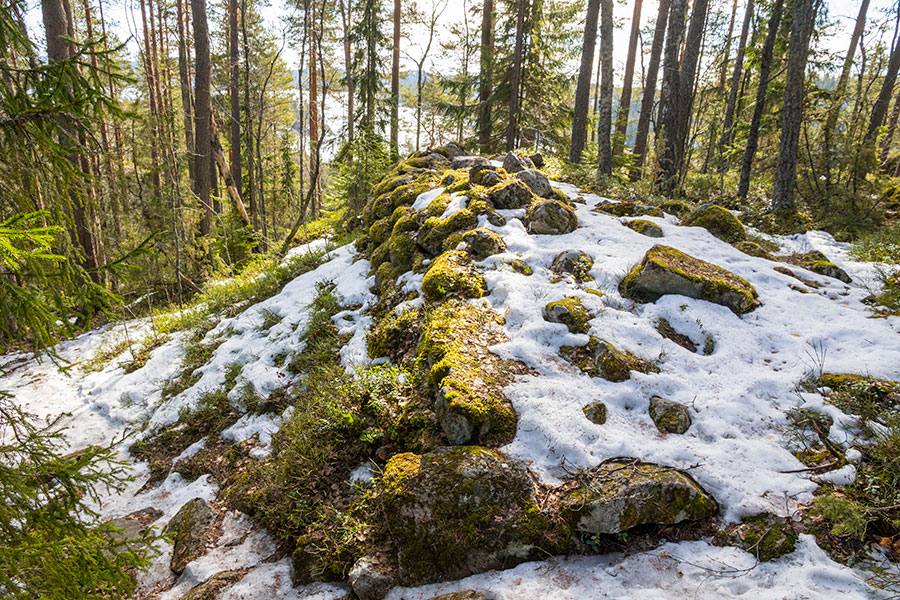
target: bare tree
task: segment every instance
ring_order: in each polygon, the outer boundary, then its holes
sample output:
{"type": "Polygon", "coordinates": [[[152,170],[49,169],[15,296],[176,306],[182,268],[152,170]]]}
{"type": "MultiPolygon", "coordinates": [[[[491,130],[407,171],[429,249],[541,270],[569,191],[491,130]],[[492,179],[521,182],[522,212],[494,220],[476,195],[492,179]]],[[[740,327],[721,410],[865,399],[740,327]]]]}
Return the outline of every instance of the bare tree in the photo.
{"type": "Polygon", "coordinates": [[[601,66],[601,82],[598,127],[598,175],[602,177],[610,175],[612,171],[612,155],[611,142],[612,118],[613,66],[612,62],[613,44],[613,0],[602,0],[601,7],[600,42],[601,66]]]}
{"type": "Polygon", "coordinates": [[[656,94],[656,86],[660,62],[670,6],[670,0],[660,0],[658,10],[647,73],[642,93],[642,98],[634,149],[634,165],[630,173],[630,178],[633,182],[641,177],[641,170],[646,152],[650,121],[656,94]]]}
{"type": "Polygon", "coordinates": [[[624,148],[632,97],[633,78],[637,47],[640,31],[640,18],[642,6],[642,0],[635,0],[629,44],[623,80],[623,87],[616,122],[613,144],[613,156],[620,154],[624,148]]]}
{"type": "Polygon", "coordinates": [[[590,98],[590,86],[600,4],[600,0],[588,0],[581,59],[576,91],[569,160],[574,163],[580,162],[586,140],[588,107],[590,98]]]}
{"type": "Polygon", "coordinates": [[[517,13],[515,45],[510,82],[509,115],[506,137],[506,148],[509,152],[514,149],[518,135],[519,99],[520,75],[522,64],[525,8],[526,0],[517,0],[517,13]]]}

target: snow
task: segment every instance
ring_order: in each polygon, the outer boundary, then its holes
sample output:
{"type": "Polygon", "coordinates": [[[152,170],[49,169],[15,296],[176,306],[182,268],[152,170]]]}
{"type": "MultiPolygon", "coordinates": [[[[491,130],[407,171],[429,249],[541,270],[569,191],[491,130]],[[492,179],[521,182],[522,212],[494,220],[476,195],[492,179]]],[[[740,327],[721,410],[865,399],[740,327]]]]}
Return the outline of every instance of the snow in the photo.
{"type": "MultiPolygon", "coordinates": [[[[819,480],[852,483],[857,471],[852,463],[830,473],[789,472],[802,468],[784,434],[787,410],[799,407],[818,409],[834,418],[830,438],[847,447],[850,461],[859,460],[854,422],[817,393],[799,392],[797,385],[809,371],[856,372],[894,380],[900,377],[900,318],[874,319],[862,300],[877,287],[879,265],[851,260],[847,247],[821,231],[775,238],[784,253],[820,250],[855,279],[850,285],[792,266],[793,270],[822,286],[805,295],[788,287],[800,283],[772,269],[779,264],[746,255],[699,228],[679,227],[673,216],[645,217],[662,227],[665,238],[651,239],[622,226],[623,219],[590,211],[602,198],[553,181],[569,197],[583,196],[587,203],[576,208],[581,227],[566,236],[528,235],[522,224],[523,210],[500,211],[508,220],[502,227],[479,222],[503,236],[509,251],[481,262],[490,294],[482,300],[504,316],[508,341],[491,349],[502,357],[521,361],[533,369],[504,390],[519,415],[517,437],[501,450],[507,457],[524,461],[545,484],[558,483],[573,467],[590,467],[612,457],[632,456],[686,470],[717,499],[726,522],[765,510],[789,517],[810,500],[819,480]],[[687,297],[667,296],[652,304],[636,305],[618,294],[618,282],[656,242],[666,244],[730,270],[754,284],[763,305],[740,317],[723,307],[687,297]],[[541,318],[544,304],[574,294],[593,312],[591,333],[659,365],[660,374],[636,374],[621,384],[588,377],[558,356],[560,346],[584,344],[589,338],[541,318]],[[653,394],[688,405],[693,426],[683,435],[661,435],[647,414],[653,394]],[[549,267],[557,253],[573,248],[594,257],[590,283],[552,279],[549,267]],[[661,337],[654,326],[663,317],[701,348],[710,335],[716,348],[709,356],[688,351],[661,337]],[[597,399],[607,404],[608,421],[598,426],[583,417],[582,408],[597,399]],[[512,271],[503,261],[518,256],[535,270],[530,278],[512,271]]],[[[278,294],[218,323],[202,341],[216,346],[209,361],[196,371],[197,383],[163,402],[160,387],[178,374],[186,335],[177,333],[152,351],[145,366],[125,374],[129,351],[88,374],[72,368],[67,376],[53,361],[17,354],[4,356],[0,390],[15,392],[17,404],[43,418],[61,413],[72,449],[106,442],[145,423],[150,431],[175,422],[179,413],[224,384],[226,370],[238,375],[230,399],[238,406],[247,388],[264,398],[293,379],[283,367],[285,357],[300,350],[317,283],[332,281],[346,308],[333,317],[336,327],[350,340],[340,351],[341,364],[350,374],[363,365],[387,362],[367,357],[366,334],[374,320],[366,313],[375,301],[367,260],[357,260],[352,245],[330,251],[323,265],[290,281],[278,294]]],[[[772,598],[867,598],[877,594],[865,582],[865,575],[832,562],[809,536],[801,536],[795,553],[763,565],[736,548],[716,548],[705,541],[670,543],[633,555],[551,559],[442,584],[391,591],[390,599],[417,600],[459,589],[478,588],[493,598],[772,598]]],[[[180,598],[194,585],[225,569],[249,569],[243,579],[222,594],[228,600],[339,598],[348,592],[343,586],[321,585],[291,588],[289,559],[274,560],[274,541],[241,514],[226,513],[221,537],[207,554],[192,562],[177,581],[168,569],[172,544],[160,542],[160,555],[141,577],[142,590],[162,589],[160,598],[180,598]]],[[[150,506],[164,513],[153,525],[159,529],[192,497],[214,502],[219,488],[208,475],[189,483],[176,472],[145,490],[150,470],[140,462],[126,491],[103,499],[103,517],[116,518],[150,506]]],[[[86,362],[104,346],[154,335],[151,320],[117,323],[60,344],[57,351],[64,362],[86,362]]],[[[269,454],[272,434],[290,414],[290,408],[282,414],[246,414],[220,434],[234,443],[258,437],[252,456],[259,459],[269,454]]],[[[421,291],[422,274],[406,273],[398,281],[404,292],[421,291]]],[[[361,464],[350,479],[363,485],[374,477],[372,464],[361,464]]],[[[443,189],[420,194],[413,207],[426,209],[443,189]]],[[[320,240],[292,250],[289,257],[326,248],[320,240]]],[[[444,217],[465,207],[465,196],[454,195],[444,217]]],[[[181,458],[193,456],[209,442],[205,438],[183,451],[181,458]]],[[[399,304],[397,313],[422,305],[421,297],[399,304]]]]}
{"type": "Polygon", "coordinates": [[[442,219],[446,219],[466,208],[467,202],[467,196],[457,193],[451,194],[451,200],[440,217],[442,219]]]}
{"type": "Polygon", "coordinates": [[[427,208],[436,198],[442,194],[445,188],[439,187],[432,190],[424,192],[418,195],[412,206],[413,209],[417,211],[427,208]]]}

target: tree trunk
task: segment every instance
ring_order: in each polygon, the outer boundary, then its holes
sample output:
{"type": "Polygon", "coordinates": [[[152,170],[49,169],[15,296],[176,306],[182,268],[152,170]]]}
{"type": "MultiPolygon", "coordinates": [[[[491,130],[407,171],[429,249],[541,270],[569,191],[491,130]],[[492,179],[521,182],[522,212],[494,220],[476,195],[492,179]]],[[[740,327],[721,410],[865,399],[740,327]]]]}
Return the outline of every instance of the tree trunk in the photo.
{"type": "Polygon", "coordinates": [[[659,157],[659,179],[664,189],[673,184],[677,170],[675,151],[678,135],[678,107],[680,88],[679,52],[684,32],[687,7],[687,0],[674,0],[671,6],[665,52],[662,87],[657,130],[657,153],[659,157]]]}
{"type": "Polygon", "coordinates": [[[600,42],[601,66],[601,82],[598,127],[598,174],[601,178],[612,174],[612,156],[611,141],[612,119],[613,67],[613,0],[602,0],[601,7],[600,42]]]}
{"type": "Polygon", "coordinates": [[[834,92],[833,97],[826,120],[824,131],[829,138],[836,125],[845,94],[853,64],[855,53],[864,30],[867,16],[867,11],[869,4],[869,0],[862,0],[849,46],[838,82],[834,92]]]}
{"type": "Polygon", "coordinates": [[[795,0],[792,21],[782,117],[781,137],[772,193],[771,211],[795,211],[794,197],[796,182],[796,163],[805,94],[805,76],[809,39],[814,25],[818,0],[795,0]]]}
{"type": "Polygon", "coordinates": [[[393,21],[393,36],[391,82],[391,110],[390,133],[390,147],[391,159],[395,161],[399,160],[399,104],[400,100],[399,89],[399,74],[401,7],[401,0],[394,0],[393,21]]]}
{"type": "MultiPolygon", "coordinates": [[[[253,147],[254,135],[251,109],[250,82],[250,54],[247,27],[247,0],[241,0],[241,34],[244,68],[244,107],[245,133],[247,140],[247,154],[248,192],[249,214],[255,231],[259,231],[259,225],[257,201],[257,170],[253,147]]],[[[302,69],[298,76],[302,78],[302,69]]],[[[299,102],[302,106],[302,94],[299,102]]]]}
{"type": "Polygon", "coordinates": [[[194,158],[195,149],[193,119],[193,102],[191,96],[191,86],[188,68],[189,58],[185,32],[185,18],[183,0],[176,0],[176,17],[178,21],[178,55],[179,77],[182,106],[182,113],[188,172],[191,183],[192,191],[197,194],[195,167],[196,162],[194,158]]]}
{"type": "Polygon", "coordinates": [[[494,55],[494,33],[493,29],[494,5],[493,0],[484,0],[482,11],[480,61],[478,124],[477,125],[479,146],[482,153],[489,151],[492,131],[491,106],[492,102],[493,82],[492,78],[494,55]]]}
{"type": "MultiPolygon", "coordinates": [[[[317,49],[317,40],[320,33],[316,31],[316,4],[314,0],[311,4],[311,35],[309,47],[309,98],[308,102],[309,108],[309,148],[311,153],[317,150],[319,142],[319,122],[318,99],[319,88],[318,83],[318,65],[319,59],[317,49]]],[[[320,177],[310,181],[310,185],[313,189],[312,201],[311,205],[314,209],[318,204],[318,198],[320,177]]]]}
{"type": "Polygon", "coordinates": [[[881,151],[879,161],[884,169],[894,138],[898,121],[900,118],[900,91],[899,89],[895,98],[893,108],[889,119],[887,132],[886,132],[881,144],[881,151]]]}
{"type": "Polygon", "coordinates": [[[590,99],[590,82],[593,66],[594,51],[596,39],[600,0],[588,0],[580,67],[575,98],[573,125],[569,158],[570,162],[579,163],[586,141],[588,108],[590,99]]]}
{"type": "Polygon", "coordinates": [[[194,126],[195,130],[195,144],[197,187],[199,200],[203,209],[203,215],[200,228],[202,236],[210,233],[212,211],[210,193],[211,184],[210,175],[211,141],[210,122],[211,103],[210,80],[210,51],[206,7],[206,0],[191,0],[191,4],[195,51],[195,91],[196,97],[194,126]]]}
{"type": "Polygon", "coordinates": [[[239,89],[240,85],[238,25],[238,0],[228,0],[229,20],[229,56],[230,60],[229,71],[230,78],[229,83],[229,92],[231,111],[230,135],[231,147],[231,174],[234,180],[234,187],[240,197],[242,190],[241,138],[241,119],[239,89]]]}
{"type": "Polygon", "coordinates": [[[519,99],[520,75],[522,60],[522,52],[524,32],[524,21],[526,0],[517,0],[517,19],[515,45],[510,82],[509,113],[508,125],[506,135],[506,151],[513,151],[518,133],[519,99]]]}
{"type": "Polygon", "coordinates": [[[231,171],[220,140],[214,117],[211,112],[210,132],[211,138],[211,149],[220,174],[226,187],[226,191],[233,204],[234,209],[244,226],[251,227],[251,222],[244,206],[235,180],[231,171]]]}
{"type": "Polygon", "coordinates": [[[655,98],[659,66],[668,19],[670,0],[660,0],[651,51],[646,78],[642,93],[642,98],[634,149],[634,165],[630,173],[630,179],[634,181],[641,178],[641,170],[645,157],[651,116],[655,98]]]}
{"type": "Polygon", "coordinates": [[[640,32],[640,18],[642,6],[642,0],[635,0],[631,31],[623,81],[623,87],[617,116],[613,147],[613,156],[620,154],[624,149],[630,112],[633,82],[634,67],[636,58],[637,45],[640,32]]]}
{"type": "MultiPolygon", "coordinates": [[[[149,29],[146,13],[146,2],[142,0],[140,2],[144,42],[144,69],[147,87],[150,114],[153,123],[158,125],[158,107],[154,80],[155,76],[151,48],[151,33],[149,29]]],[[[151,179],[155,197],[160,198],[161,183],[159,171],[158,147],[159,139],[157,128],[153,134],[150,141],[151,163],[151,179]]]]}
{"type": "Polygon", "coordinates": [[[754,0],[748,0],[747,4],[732,76],[723,125],[722,135],[719,143],[720,165],[720,171],[724,172],[728,166],[724,156],[726,146],[731,138],[731,132],[741,80],[742,67],[749,27],[753,16],[754,0]]]}
{"type": "Polygon", "coordinates": [[[352,69],[351,33],[350,32],[351,25],[350,20],[350,15],[345,0],[340,0],[339,5],[341,13],[343,29],[343,43],[346,81],[347,89],[347,133],[348,151],[347,160],[348,164],[352,164],[353,160],[354,122],[354,79],[352,69]]]}
{"type": "Polygon", "coordinates": [[[742,202],[746,199],[749,189],[750,173],[754,156],[758,146],[759,131],[764,110],[775,43],[780,25],[784,0],[775,0],[769,22],[767,36],[763,48],[760,61],[759,83],[754,111],[747,137],[746,145],[742,161],[740,180],[738,188],[738,195],[742,202]]]}
{"type": "Polygon", "coordinates": [[[725,85],[727,74],[727,69],[730,56],[730,49],[738,5],[738,0],[734,0],[731,13],[722,62],[722,67],[720,71],[719,84],[719,88],[724,94],[725,85]]]}

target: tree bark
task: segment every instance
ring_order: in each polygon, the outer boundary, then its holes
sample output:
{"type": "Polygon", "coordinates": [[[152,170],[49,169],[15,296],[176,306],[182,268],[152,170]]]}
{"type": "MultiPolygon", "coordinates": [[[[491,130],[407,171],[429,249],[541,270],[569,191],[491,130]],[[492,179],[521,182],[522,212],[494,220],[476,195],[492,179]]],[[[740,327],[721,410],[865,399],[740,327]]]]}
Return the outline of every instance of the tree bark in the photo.
{"type": "Polygon", "coordinates": [[[617,116],[613,147],[613,156],[620,154],[624,149],[630,112],[633,82],[634,67],[636,58],[637,45],[640,32],[640,18],[642,6],[642,0],[635,0],[631,31],[623,81],[623,87],[617,116]]]}
{"type": "MultiPolygon", "coordinates": [[[[309,147],[311,153],[317,149],[319,142],[319,121],[318,98],[319,91],[318,78],[318,64],[319,60],[317,42],[321,33],[316,30],[316,1],[312,0],[311,5],[311,16],[310,23],[312,33],[309,46],[309,98],[308,102],[309,108],[309,147]]],[[[311,206],[315,209],[318,204],[320,177],[310,181],[310,185],[313,189],[312,202],[311,206]]]]}
{"type": "Polygon", "coordinates": [[[390,146],[391,158],[395,161],[399,160],[399,104],[400,100],[399,89],[399,70],[401,19],[401,0],[394,0],[393,21],[393,36],[391,82],[391,110],[390,133],[390,146]]]}
{"type": "Polygon", "coordinates": [[[656,141],[659,159],[659,179],[664,189],[669,185],[674,184],[674,175],[677,171],[675,151],[679,118],[677,105],[679,101],[680,85],[679,53],[684,32],[687,8],[687,0],[674,0],[670,12],[664,60],[663,76],[656,141]]]}
{"type": "Polygon", "coordinates": [[[884,168],[891,147],[894,139],[898,121],[900,118],[900,90],[898,90],[891,113],[888,124],[888,128],[881,143],[881,152],[879,158],[882,168],[884,168]]]}
{"type": "Polygon", "coordinates": [[[612,118],[613,66],[613,0],[602,0],[601,7],[600,42],[601,66],[601,82],[598,127],[598,174],[601,178],[612,174],[612,153],[611,142],[612,118]]]}
{"type": "Polygon", "coordinates": [[[769,22],[768,29],[761,56],[760,63],[759,81],[754,112],[748,132],[746,145],[742,161],[740,180],[738,188],[738,195],[742,202],[746,199],[749,189],[750,173],[754,156],[758,146],[759,131],[764,110],[775,43],[780,25],[783,7],[783,0],[775,0],[769,22]]]}
{"type": "Polygon", "coordinates": [[[494,27],[493,23],[494,11],[494,0],[484,0],[482,10],[480,61],[479,92],[478,122],[477,123],[479,146],[482,153],[489,151],[492,132],[491,108],[492,102],[493,82],[492,78],[494,55],[494,27]]]}
{"type": "Polygon", "coordinates": [[[354,122],[354,97],[355,93],[354,88],[354,80],[352,68],[351,32],[350,15],[345,0],[340,0],[339,5],[341,13],[343,29],[343,43],[346,81],[347,89],[347,131],[348,153],[347,158],[348,164],[352,164],[353,160],[354,122]]]}
{"type": "Polygon", "coordinates": [[[867,17],[867,11],[869,4],[869,0],[862,0],[851,39],[839,79],[834,92],[833,97],[826,120],[824,131],[829,138],[836,125],[845,94],[853,64],[855,53],[864,30],[867,17]]]}
{"type": "Polygon", "coordinates": [[[232,201],[235,211],[245,227],[251,227],[251,222],[241,198],[237,185],[225,156],[224,150],[220,141],[214,117],[211,112],[210,119],[211,149],[216,163],[225,185],[227,193],[232,201]]]}
{"type": "Polygon", "coordinates": [[[196,173],[198,195],[203,211],[200,227],[202,236],[210,234],[212,211],[210,193],[211,186],[210,175],[211,143],[210,121],[211,113],[210,66],[210,50],[206,8],[206,0],[191,0],[191,4],[196,62],[195,73],[195,88],[196,100],[194,120],[195,136],[196,173]]]}
{"type": "Polygon", "coordinates": [[[579,163],[586,142],[588,106],[590,99],[590,82],[593,66],[593,59],[596,40],[600,0],[588,0],[581,59],[575,98],[574,113],[569,158],[570,162],[579,163]]]}
{"type": "Polygon", "coordinates": [[[230,61],[229,70],[229,92],[231,112],[230,134],[231,150],[231,173],[238,196],[242,193],[241,137],[240,84],[238,25],[238,0],[228,0],[229,20],[229,57],[230,61]]]}
{"type": "Polygon", "coordinates": [[[742,66],[749,29],[753,14],[754,0],[748,0],[747,4],[732,75],[723,126],[722,135],[719,143],[720,171],[724,172],[728,166],[724,156],[726,145],[730,143],[736,104],[741,81],[742,66]]]}
{"type": "Polygon", "coordinates": [[[781,137],[772,193],[771,211],[795,211],[796,162],[803,112],[803,105],[805,93],[805,75],[809,40],[815,20],[818,0],[795,0],[792,21],[785,89],[782,111],[781,137]]]}
{"type": "Polygon", "coordinates": [[[522,62],[522,52],[524,32],[524,21],[526,0],[517,0],[517,17],[515,47],[513,57],[513,62],[510,80],[509,115],[506,136],[506,151],[513,151],[518,133],[519,101],[520,74],[522,62]]]}
{"type": "Polygon", "coordinates": [[[647,146],[651,116],[656,94],[656,85],[658,76],[659,66],[668,19],[670,0],[660,0],[645,83],[642,92],[642,98],[634,149],[634,165],[630,173],[630,180],[635,181],[640,179],[647,146]]]}
{"type": "Polygon", "coordinates": [[[178,55],[179,77],[182,106],[182,113],[188,171],[193,193],[197,194],[198,190],[196,186],[197,181],[195,171],[196,162],[194,157],[195,151],[193,117],[193,105],[190,78],[188,69],[189,55],[185,32],[185,18],[183,0],[176,0],[176,17],[178,21],[178,55]]]}

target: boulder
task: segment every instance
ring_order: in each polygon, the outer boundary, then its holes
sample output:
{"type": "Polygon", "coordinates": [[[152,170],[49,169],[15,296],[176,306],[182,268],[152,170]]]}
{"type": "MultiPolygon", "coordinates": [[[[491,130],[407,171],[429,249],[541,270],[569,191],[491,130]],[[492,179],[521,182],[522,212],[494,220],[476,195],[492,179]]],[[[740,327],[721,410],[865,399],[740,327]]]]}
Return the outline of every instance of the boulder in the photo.
{"type": "Polygon", "coordinates": [[[600,425],[605,424],[607,417],[607,407],[602,401],[595,401],[583,408],[583,412],[586,418],[595,424],[600,425]]]}
{"type": "Polygon", "coordinates": [[[655,238],[663,237],[663,231],[660,226],[650,221],[643,219],[636,219],[625,222],[625,226],[640,234],[655,238]]]}
{"type": "Polygon", "coordinates": [[[711,234],[728,243],[734,243],[745,240],[747,236],[743,224],[728,210],[718,205],[712,204],[706,204],[696,209],[681,220],[679,226],[695,226],[707,229],[711,234]]]}
{"type": "Polygon", "coordinates": [[[506,245],[502,237],[494,231],[479,227],[459,234],[453,234],[445,243],[445,249],[463,249],[468,252],[471,256],[477,260],[482,260],[489,256],[506,252],[506,245]]]}
{"type": "Polygon", "coordinates": [[[691,424],[691,420],[688,407],[680,403],[664,399],[658,396],[654,396],[650,398],[649,413],[651,418],[661,432],[677,434],[682,434],[687,431],[691,424]]]}
{"type": "Polygon", "coordinates": [[[433,256],[442,253],[445,240],[453,234],[475,228],[478,224],[478,216],[471,210],[467,208],[456,212],[445,218],[434,216],[427,218],[418,232],[417,243],[424,251],[433,256]]]}
{"type": "Polygon", "coordinates": [[[373,556],[364,556],[356,561],[350,571],[348,577],[348,582],[359,600],[382,600],[390,589],[396,585],[396,581],[391,572],[390,566],[386,560],[373,556]]]}
{"type": "Polygon", "coordinates": [[[487,158],[480,156],[457,156],[452,158],[450,167],[454,170],[459,169],[470,169],[473,167],[481,165],[490,166],[490,162],[487,158]]]}
{"type": "Polygon", "coordinates": [[[209,504],[201,498],[194,498],[183,505],[166,526],[165,533],[172,533],[174,545],[170,568],[176,575],[180,575],[188,564],[205,553],[207,534],[211,532],[215,519],[215,514],[209,504]]]}
{"type": "Polygon", "coordinates": [[[471,264],[466,252],[460,251],[444,252],[433,261],[424,275],[422,283],[422,291],[427,300],[435,301],[444,299],[450,296],[477,298],[484,296],[486,285],[483,278],[477,268],[471,264]]]}
{"type": "Polygon", "coordinates": [[[536,195],[540,197],[549,197],[553,190],[546,175],[535,169],[527,169],[516,173],[515,177],[527,184],[536,195]]]}
{"type": "Polygon", "coordinates": [[[541,153],[536,153],[528,156],[536,168],[543,168],[545,162],[543,157],[541,153]]]}
{"type": "Polygon", "coordinates": [[[451,162],[447,157],[441,154],[434,152],[435,153],[427,154],[426,158],[430,164],[434,166],[441,165],[447,165],[451,162]]]}
{"type": "Polygon", "coordinates": [[[772,260],[777,260],[777,258],[773,256],[757,243],[746,240],[742,240],[733,244],[733,247],[747,255],[772,260]]]}
{"type": "Polygon", "coordinates": [[[794,551],[798,536],[790,519],[781,517],[768,513],[763,513],[743,518],[740,523],[731,525],[716,535],[713,540],[713,545],[724,546],[736,546],[755,556],[761,562],[766,562],[794,551]]]}
{"type": "Polygon", "coordinates": [[[655,373],[660,370],[651,363],[637,357],[629,352],[616,349],[613,345],[604,340],[591,336],[588,343],[583,346],[565,346],[560,349],[560,354],[587,374],[593,377],[601,377],[613,382],[621,382],[629,379],[632,371],[644,373],[655,373]]]}
{"type": "Polygon", "coordinates": [[[852,283],[852,279],[845,271],[829,260],[826,255],[819,251],[814,250],[806,253],[795,254],[785,257],[778,257],[779,260],[804,268],[815,273],[836,279],[848,284],[852,283]]]}
{"type": "Polygon", "coordinates": [[[691,212],[692,206],[684,201],[678,200],[668,200],[661,203],[659,207],[666,213],[681,217],[691,212]]]}
{"type": "Polygon", "coordinates": [[[469,170],[469,183],[476,185],[481,185],[485,187],[491,187],[501,182],[503,178],[500,174],[496,172],[496,168],[491,165],[476,165],[469,170]]]}
{"type": "Polygon", "coordinates": [[[504,157],[502,167],[509,173],[517,173],[526,169],[532,168],[535,166],[529,158],[519,157],[511,152],[510,152],[504,157]]]}
{"type": "Polygon", "coordinates": [[[576,280],[581,282],[590,280],[589,274],[594,262],[593,258],[589,255],[579,250],[572,249],[563,251],[555,256],[551,264],[550,270],[557,275],[572,274],[576,280]]]}
{"type": "Polygon", "coordinates": [[[526,276],[530,276],[533,274],[533,270],[523,259],[514,258],[503,260],[503,264],[507,265],[512,271],[526,276]]]}
{"type": "Polygon", "coordinates": [[[540,199],[530,205],[525,216],[525,225],[528,232],[534,234],[558,235],[573,232],[579,224],[573,209],[564,203],[557,200],[540,199]]]}
{"type": "Polygon", "coordinates": [[[586,309],[578,298],[574,297],[568,297],[561,300],[548,303],[543,309],[543,318],[548,321],[554,323],[560,323],[565,325],[571,333],[588,333],[590,329],[589,322],[594,316],[586,309]]]}
{"type": "Polygon", "coordinates": [[[528,206],[535,200],[535,196],[531,189],[523,182],[513,177],[494,186],[487,190],[486,195],[487,200],[498,210],[523,208],[528,206]]]}
{"type": "Polygon", "coordinates": [[[477,445],[441,449],[422,455],[407,453],[395,455],[386,464],[377,495],[399,565],[399,580],[402,585],[417,585],[427,582],[462,578],[475,573],[510,567],[546,551],[553,552],[559,546],[547,535],[551,529],[549,521],[536,505],[531,477],[522,462],[506,459],[496,452],[477,445]]]}
{"type": "Polygon", "coordinates": [[[204,582],[191,589],[181,600],[216,600],[220,597],[222,590],[235,584],[243,577],[245,571],[239,570],[230,570],[218,572],[204,582]]]}
{"type": "Polygon", "coordinates": [[[663,295],[676,294],[704,300],[726,306],[738,315],[754,310],[759,304],[757,300],[758,295],[754,287],[744,279],[716,265],[700,260],[668,246],[656,245],[648,251],[641,262],[620,283],[619,289],[623,296],[639,302],[654,302],[663,295]]]}
{"type": "Polygon", "coordinates": [[[575,530],[590,534],[618,534],[640,525],[671,525],[686,521],[700,520],[715,514],[717,506],[713,498],[687,474],[674,469],[626,459],[616,459],[604,463],[579,477],[578,483],[561,497],[562,514],[575,530]]]}
{"type": "Polygon", "coordinates": [[[457,157],[466,155],[466,151],[461,145],[454,141],[452,141],[433,149],[430,151],[444,156],[451,161],[457,157]]]}
{"type": "Polygon", "coordinates": [[[629,201],[614,202],[607,200],[603,200],[596,205],[592,210],[595,212],[600,212],[622,217],[648,216],[659,217],[663,217],[663,211],[656,207],[629,201]]]}

